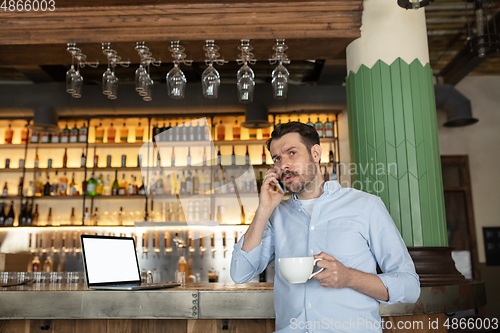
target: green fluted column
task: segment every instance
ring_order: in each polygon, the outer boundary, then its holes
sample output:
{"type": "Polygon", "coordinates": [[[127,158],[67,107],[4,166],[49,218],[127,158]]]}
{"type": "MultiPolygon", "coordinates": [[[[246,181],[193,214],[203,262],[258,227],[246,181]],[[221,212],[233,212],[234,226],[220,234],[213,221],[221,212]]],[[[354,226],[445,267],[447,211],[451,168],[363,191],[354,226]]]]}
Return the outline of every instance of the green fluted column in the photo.
{"type": "Polygon", "coordinates": [[[379,59],[371,69],[362,64],[356,74],[350,70],[346,81],[351,165],[351,185],[358,189],[380,196],[384,202],[401,234],[407,247],[427,246],[448,246],[437,124],[434,90],[431,67],[428,62],[424,67],[417,59],[409,64],[398,57],[390,66],[379,59]]]}

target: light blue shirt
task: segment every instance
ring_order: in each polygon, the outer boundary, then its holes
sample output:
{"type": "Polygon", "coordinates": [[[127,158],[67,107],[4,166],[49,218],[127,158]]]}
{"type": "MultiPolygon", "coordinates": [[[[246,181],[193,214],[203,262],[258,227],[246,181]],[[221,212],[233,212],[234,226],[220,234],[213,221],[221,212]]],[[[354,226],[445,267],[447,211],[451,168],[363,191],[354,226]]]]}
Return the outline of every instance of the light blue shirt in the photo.
{"type": "Polygon", "coordinates": [[[322,287],[317,279],[313,278],[304,283],[290,284],[280,275],[278,261],[275,262],[274,295],[274,305],[276,317],[276,332],[382,332],[380,325],[379,304],[410,303],[416,302],[420,294],[420,283],[412,260],[398,230],[381,199],[376,196],[351,188],[342,188],[337,181],[329,181],[324,183],[324,192],[315,203],[311,218],[305,212],[300,202],[294,194],[290,199],[282,201],[272,213],[264,231],[262,241],[258,246],[247,253],[241,249],[244,240],[244,236],[235,244],[232,255],[230,273],[234,283],[247,283],[259,274],[276,258],[312,256],[324,252],[331,255],[347,267],[374,274],[380,278],[389,293],[389,302],[380,301],[349,288],[338,289],[322,287]],[[377,275],[376,268],[377,262],[383,273],[377,275]]]}

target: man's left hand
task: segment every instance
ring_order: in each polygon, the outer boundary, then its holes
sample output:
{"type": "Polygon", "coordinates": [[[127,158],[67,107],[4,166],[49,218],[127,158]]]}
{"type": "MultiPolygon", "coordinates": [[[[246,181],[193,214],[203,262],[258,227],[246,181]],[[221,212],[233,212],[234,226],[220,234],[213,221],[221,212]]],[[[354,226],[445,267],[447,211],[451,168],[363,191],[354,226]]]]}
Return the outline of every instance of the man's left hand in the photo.
{"type": "Polygon", "coordinates": [[[345,288],[349,286],[351,280],[352,270],[346,267],[340,262],[336,258],[326,253],[322,252],[317,255],[313,255],[315,259],[321,258],[322,260],[317,262],[317,266],[325,269],[320,273],[319,273],[314,276],[320,283],[321,287],[329,287],[337,289],[345,288]]]}

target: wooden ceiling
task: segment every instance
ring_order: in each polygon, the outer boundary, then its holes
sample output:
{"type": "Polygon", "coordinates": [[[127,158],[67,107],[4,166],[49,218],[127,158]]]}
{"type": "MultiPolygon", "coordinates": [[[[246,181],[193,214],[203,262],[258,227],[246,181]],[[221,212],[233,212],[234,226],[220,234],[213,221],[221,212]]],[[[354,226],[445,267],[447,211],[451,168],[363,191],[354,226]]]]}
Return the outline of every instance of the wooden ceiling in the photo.
{"type": "MultiPolygon", "coordinates": [[[[88,61],[98,61],[102,64],[107,63],[100,46],[102,42],[109,42],[122,58],[136,64],[139,58],[134,48],[136,41],[145,41],[155,58],[167,64],[172,59],[168,48],[171,40],[179,40],[186,49],[187,57],[202,65],[205,58],[202,48],[205,39],[214,39],[221,49],[221,54],[224,59],[234,62],[239,52],[237,48],[242,38],[251,39],[257,61],[268,62],[276,38],[285,38],[289,47],[287,54],[297,66],[294,70],[300,73],[298,79],[317,77],[318,65],[311,65],[313,60],[330,59],[329,73],[336,73],[335,82],[341,82],[345,74],[345,49],[349,43],[360,36],[362,0],[329,0],[323,1],[301,0],[288,0],[284,2],[226,0],[222,3],[206,0],[104,0],[56,0],[56,12],[44,12],[3,13],[0,17],[0,81],[30,81],[37,82],[58,81],[64,78],[64,74],[71,62],[71,55],[65,51],[67,42],[75,42],[87,56],[88,61]]],[[[463,0],[439,0],[425,8],[431,65],[435,75],[439,75],[465,45],[465,5],[463,0]]],[[[500,55],[491,55],[472,71],[471,75],[500,75],[500,55]]],[[[220,68],[222,77],[224,71],[233,71],[233,65],[220,68]]],[[[493,15],[500,10],[500,2],[496,0],[493,15]]],[[[259,70],[269,74],[269,66],[261,65],[259,70]]],[[[94,75],[90,68],[86,68],[87,77],[94,75]]],[[[163,75],[169,70],[162,65],[163,75]]],[[[193,69],[196,76],[199,70],[193,69]]]]}

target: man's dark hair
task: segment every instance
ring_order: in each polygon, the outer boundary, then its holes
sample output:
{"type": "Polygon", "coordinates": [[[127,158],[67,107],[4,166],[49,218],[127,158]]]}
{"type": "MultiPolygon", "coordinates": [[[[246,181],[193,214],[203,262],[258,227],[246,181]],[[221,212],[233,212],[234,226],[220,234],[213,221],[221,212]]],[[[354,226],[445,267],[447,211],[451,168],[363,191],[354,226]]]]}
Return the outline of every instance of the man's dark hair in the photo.
{"type": "Polygon", "coordinates": [[[280,138],[286,134],[291,133],[299,133],[301,141],[306,147],[310,155],[311,153],[311,148],[316,144],[320,144],[319,136],[315,129],[311,126],[297,121],[286,123],[278,125],[271,134],[271,138],[266,141],[266,145],[269,152],[270,148],[271,141],[280,138]]]}

